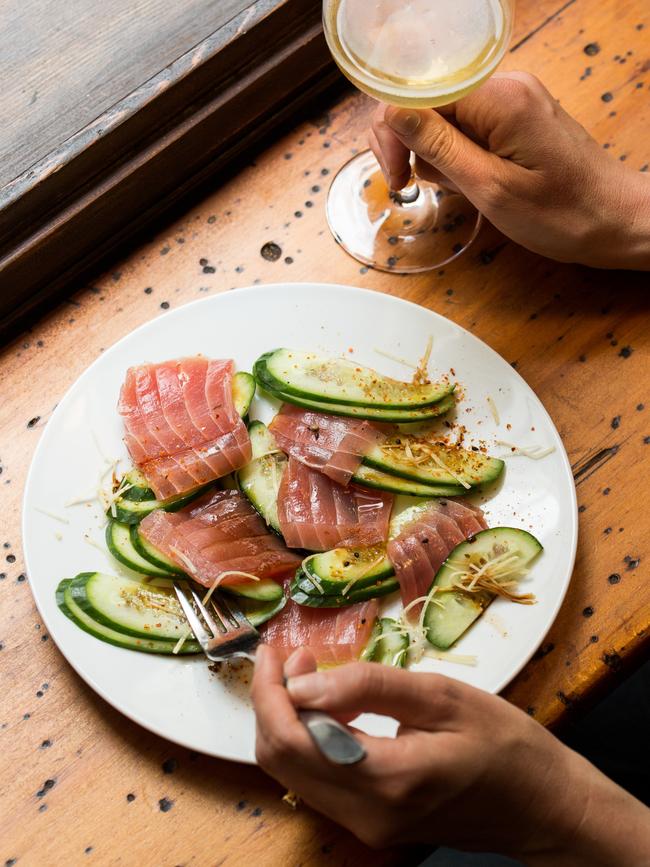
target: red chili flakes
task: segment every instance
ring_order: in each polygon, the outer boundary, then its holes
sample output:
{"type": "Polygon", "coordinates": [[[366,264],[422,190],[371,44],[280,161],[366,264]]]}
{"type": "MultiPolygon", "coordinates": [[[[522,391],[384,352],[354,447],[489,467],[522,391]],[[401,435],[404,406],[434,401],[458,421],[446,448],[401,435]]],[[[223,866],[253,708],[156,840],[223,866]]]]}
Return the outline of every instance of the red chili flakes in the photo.
{"type": "Polygon", "coordinates": [[[347,351],[351,354],[354,352],[354,348],[353,347],[349,347],[347,351]]]}

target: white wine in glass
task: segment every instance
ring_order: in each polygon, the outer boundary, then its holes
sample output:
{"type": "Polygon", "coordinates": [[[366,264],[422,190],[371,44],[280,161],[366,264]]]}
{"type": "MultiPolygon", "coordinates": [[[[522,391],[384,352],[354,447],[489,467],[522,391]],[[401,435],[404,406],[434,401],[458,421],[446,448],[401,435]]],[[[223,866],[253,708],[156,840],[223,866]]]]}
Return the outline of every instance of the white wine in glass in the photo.
{"type": "MultiPolygon", "coordinates": [[[[514,0],[324,0],[323,13],[325,34],[333,57],[344,74],[361,90],[380,101],[399,106],[423,109],[446,105],[464,97],[491,75],[507,48],[512,30],[514,0]]],[[[482,219],[472,204],[461,195],[431,183],[414,183],[397,195],[389,191],[372,153],[368,150],[349,161],[334,179],[328,199],[328,220],[335,237],[349,253],[363,263],[379,269],[405,273],[428,270],[442,266],[461,254],[475,239],[482,219]]]]}

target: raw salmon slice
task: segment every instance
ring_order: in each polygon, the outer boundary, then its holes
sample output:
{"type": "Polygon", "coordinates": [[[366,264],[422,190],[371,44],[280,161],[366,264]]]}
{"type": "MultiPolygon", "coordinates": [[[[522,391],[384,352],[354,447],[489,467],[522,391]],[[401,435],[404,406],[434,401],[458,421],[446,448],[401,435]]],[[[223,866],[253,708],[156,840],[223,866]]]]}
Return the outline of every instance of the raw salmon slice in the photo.
{"type": "Polygon", "coordinates": [[[402,600],[405,606],[417,598],[426,595],[437,572],[452,550],[459,544],[487,527],[483,512],[478,508],[453,499],[440,499],[433,502],[428,509],[418,514],[414,521],[408,524],[397,537],[388,543],[387,552],[399,581],[402,600]]]}
{"type": "Polygon", "coordinates": [[[251,459],[251,446],[246,427],[235,409],[232,397],[233,362],[229,360],[218,361],[195,357],[129,368],[120,395],[118,410],[124,421],[126,446],[132,458],[147,479],[157,498],[163,499],[189,491],[243,467],[251,459]]]}
{"type": "MultiPolygon", "coordinates": [[[[231,490],[209,492],[185,508],[174,513],[157,510],[145,517],[140,525],[141,534],[152,545],[174,561],[197,581],[206,586],[211,586],[222,573],[233,570],[249,573],[261,579],[267,578],[280,580],[293,573],[302,560],[297,554],[288,550],[280,538],[270,532],[258,514],[240,492],[231,490]]],[[[250,580],[243,576],[232,575],[225,578],[223,584],[245,583],[250,580]]]]}
{"type": "Polygon", "coordinates": [[[290,456],[279,488],[277,504],[280,529],[289,548],[301,548],[312,551],[325,551],[336,547],[355,546],[369,546],[386,540],[393,500],[393,496],[389,493],[368,490],[355,486],[343,487],[316,470],[309,468],[290,456]]]}
{"type": "Polygon", "coordinates": [[[289,599],[282,611],[260,628],[263,642],[283,650],[287,656],[298,647],[306,647],[311,650],[319,663],[328,664],[346,663],[357,659],[367,643],[379,608],[378,600],[371,600],[338,609],[320,609],[301,606],[289,599]]]}
{"type": "Polygon", "coordinates": [[[381,443],[394,428],[390,425],[373,423],[368,421],[339,417],[308,411],[285,403],[269,426],[281,450],[306,466],[318,470],[339,484],[347,485],[361,464],[363,456],[372,448],[381,443]]]}

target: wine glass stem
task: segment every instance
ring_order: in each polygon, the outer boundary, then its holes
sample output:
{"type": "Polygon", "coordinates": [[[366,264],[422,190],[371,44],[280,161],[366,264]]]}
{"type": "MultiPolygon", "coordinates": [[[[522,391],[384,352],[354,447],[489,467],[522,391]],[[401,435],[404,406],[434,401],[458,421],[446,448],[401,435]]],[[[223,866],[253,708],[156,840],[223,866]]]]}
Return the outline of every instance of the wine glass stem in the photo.
{"type": "Polygon", "coordinates": [[[399,205],[411,204],[416,201],[420,194],[420,190],[416,181],[411,183],[399,191],[393,193],[391,197],[399,205]]]}

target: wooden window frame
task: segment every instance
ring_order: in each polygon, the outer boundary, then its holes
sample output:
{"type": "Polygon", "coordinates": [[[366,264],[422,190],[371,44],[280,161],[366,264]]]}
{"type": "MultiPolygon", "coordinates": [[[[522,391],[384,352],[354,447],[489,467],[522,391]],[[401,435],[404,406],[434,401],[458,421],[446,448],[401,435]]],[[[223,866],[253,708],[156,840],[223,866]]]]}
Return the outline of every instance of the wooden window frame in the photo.
{"type": "Polygon", "coordinates": [[[321,0],[258,0],[103,114],[0,191],[0,338],[9,338],[43,308],[87,279],[146,227],[264,137],[272,129],[335,82],[338,76],[322,35],[321,0]]]}

